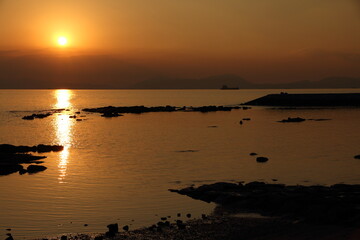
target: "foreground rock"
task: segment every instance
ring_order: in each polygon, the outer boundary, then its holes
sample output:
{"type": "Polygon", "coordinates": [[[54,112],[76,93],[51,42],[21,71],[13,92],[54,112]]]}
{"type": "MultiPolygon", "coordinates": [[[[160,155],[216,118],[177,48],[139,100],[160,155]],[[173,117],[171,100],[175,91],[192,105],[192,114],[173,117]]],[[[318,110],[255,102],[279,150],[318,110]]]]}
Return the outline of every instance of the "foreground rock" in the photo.
{"type": "Polygon", "coordinates": [[[213,202],[219,204],[224,207],[236,212],[255,212],[263,214],[267,216],[286,216],[290,218],[303,220],[311,222],[334,224],[356,224],[360,223],[360,211],[359,207],[360,199],[360,185],[353,185],[337,184],[329,187],[323,186],[287,186],[280,184],[268,184],[261,182],[253,182],[243,185],[244,184],[224,183],[220,182],[215,184],[199,186],[198,188],[190,187],[179,190],[170,190],[170,191],[208,202],[213,202]]]}

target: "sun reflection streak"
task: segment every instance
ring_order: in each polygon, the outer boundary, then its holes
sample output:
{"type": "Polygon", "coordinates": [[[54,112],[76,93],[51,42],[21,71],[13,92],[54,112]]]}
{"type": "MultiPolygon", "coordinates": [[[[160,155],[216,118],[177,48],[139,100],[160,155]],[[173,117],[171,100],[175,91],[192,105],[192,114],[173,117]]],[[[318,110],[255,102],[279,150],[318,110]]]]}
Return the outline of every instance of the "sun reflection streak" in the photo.
{"type": "MultiPolygon", "coordinates": [[[[69,151],[72,141],[72,128],[73,122],[71,118],[67,115],[63,114],[56,114],[55,125],[57,140],[58,144],[64,146],[64,150],[59,155],[60,159],[58,165],[59,171],[59,175],[58,177],[59,183],[63,183],[66,176],[68,161],[69,163],[69,155],[70,151],[69,151]]],[[[71,90],[55,90],[55,96],[57,100],[56,105],[55,103],[55,108],[60,109],[68,109],[72,107],[70,100],[71,100],[72,92],[71,90]]]]}

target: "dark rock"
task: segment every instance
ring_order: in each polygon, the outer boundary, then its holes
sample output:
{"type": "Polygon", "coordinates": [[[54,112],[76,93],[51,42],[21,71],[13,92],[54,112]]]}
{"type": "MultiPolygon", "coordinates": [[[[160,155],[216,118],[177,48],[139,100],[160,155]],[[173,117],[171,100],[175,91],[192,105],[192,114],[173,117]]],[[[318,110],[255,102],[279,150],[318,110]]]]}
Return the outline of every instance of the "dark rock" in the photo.
{"type": "Polygon", "coordinates": [[[106,233],[107,235],[108,236],[115,236],[116,233],[118,233],[118,225],[116,222],[115,224],[111,224],[107,225],[108,230],[110,230],[106,233]]]}
{"type": "Polygon", "coordinates": [[[63,146],[57,145],[46,145],[40,144],[38,145],[37,146],[37,152],[41,153],[46,152],[52,152],[50,151],[56,152],[61,151],[65,148],[63,146]]]}
{"type": "Polygon", "coordinates": [[[247,105],[266,106],[277,106],[298,107],[329,106],[360,106],[360,93],[327,93],[325,94],[270,94],[254,100],[245,103],[243,103],[247,105]]]}
{"type": "Polygon", "coordinates": [[[84,119],[76,119],[76,121],[82,121],[84,119]]]}
{"type": "Polygon", "coordinates": [[[299,117],[294,118],[288,117],[288,119],[284,119],[280,121],[277,122],[281,122],[284,123],[297,122],[302,122],[307,120],[299,117]]]}
{"type": "Polygon", "coordinates": [[[93,239],[96,240],[103,240],[105,238],[102,236],[97,236],[93,239]]]}
{"type": "Polygon", "coordinates": [[[252,119],[250,118],[244,118],[241,120],[246,121],[250,121],[252,119]]]}
{"type": "Polygon", "coordinates": [[[187,218],[191,218],[192,215],[189,213],[187,214],[186,215],[187,218]]]}
{"type": "Polygon", "coordinates": [[[85,227],[89,226],[87,225],[89,224],[84,224],[85,227]]]}
{"type": "Polygon", "coordinates": [[[16,164],[14,165],[0,165],[0,176],[3,175],[7,175],[18,172],[23,170],[23,166],[21,165],[16,164]]]}
{"type": "Polygon", "coordinates": [[[79,111],[75,112],[75,114],[82,114],[80,113],[82,112],[79,111]]]}
{"type": "Polygon", "coordinates": [[[35,117],[31,115],[29,116],[25,116],[21,119],[26,120],[34,120],[35,118],[35,117]]]}
{"type": "Polygon", "coordinates": [[[125,231],[129,231],[129,227],[130,226],[126,225],[124,226],[123,227],[124,232],[125,231]]]}
{"type": "Polygon", "coordinates": [[[241,126],[243,123],[243,121],[241,119],[239,123],[241,126]]]}
{"type": "Polygon", "coordinates": [[[181,217],[181,213],[177,213],[177,217],[181,217]]]}
{"type": "Polygon", "coordinates": [[[66,235],[62,235],[64,236],[61,236],[61,240],[67,240],[67,236],[66,235]]]}
{"type": "Polygon", "coordinates": [[[177,219],[176,224],[179,229],[185,229],[186,228],[186,224],[182,223],[184,222],[180,220],[178,220],[177,219]]]}
{"type": "Polygon", "coordinates": [[[333,119],[308,119],[306,120],[317,121],[328,121],[333,119]]]}
{"type": "Polygon", "coordinates": [[[357,155],[353,157],[356,159],[360,159],[360,155],[357,155]]]}
{"type": "Polygon", "coordinates": [[[20,171],[19,169],[19,174],[22,175],[28,172],[26,171],[28,170],[22,169],[20,171]]]}
{"type": "Polygon", "coordinates": [[[40,144],[36,146],[16,146],[8,144],[0,144],[0,153],[13,153],[11,154],[17,153],[36,152],[44,152],[59,151],[63,150],[63,146],[55,145],[48,145],[40,144]]]}
{"type": "Polygon", "coordinates": [[[74,118],[74,119],[78,117],[76,115],[72,115],[68,117],[70,118],[74,118]]]}
{"type": "Polygon", "coordinates": [[[158,222],[157,225],[159,227],[164,227],[165,225],[165,223],[163,222],[158,222]]]}
{"type": "Polygon", "coordinates": [[[31,174],[39,172],[44,171],[48,168],[47,167],[39,165],[29,165],[27,168],[27,172],[30,174],[31,174]]]}
{"type": "Polygon", "coordinates": [[[25,116],[21,119],[28,120],[35,120],[33,119],[38,118],[40,119],[45,118],[52,115],[52,113],[47,113],[45,114],[34,114],[27,116],[25,116]]]}
{"type": "Polygon", "coordinates": [[[166,221],[168,219],[166,217],[162,217],[161,219],[162,221],[166,221]]]}
{"type": "Polygon", "coordinates": [[[257,157],[256,160],[258,163],[264,163],[268,161],[269,159],[266,157],[257,157]]]}
{"type": "Polygon", "coordinates": [[[8,236],[5,240],[14,240],[14,239],[10,233],[5,234],[8,236]]]}
{"type": "Polygon", "coordinates": [[[256,156],[258,154],[254,152],[253,152],[248,155],[252,156],[256,156]]]}
{"type": "Polygon", "coordinates": [[[198,152],[200,151],[198,150],[180,150],[175,152],[185,153],[198,152]]]}

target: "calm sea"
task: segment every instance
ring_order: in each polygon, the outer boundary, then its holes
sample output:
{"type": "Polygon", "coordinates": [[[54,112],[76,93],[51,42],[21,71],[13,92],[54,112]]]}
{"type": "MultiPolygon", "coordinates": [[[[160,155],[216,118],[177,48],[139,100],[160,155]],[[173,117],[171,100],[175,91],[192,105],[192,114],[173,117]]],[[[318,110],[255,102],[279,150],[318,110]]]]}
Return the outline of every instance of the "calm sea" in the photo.
{"type": "MultiPolygon", "coordinates": [[[[360,153],[360,108],[299,109],[292,110],[257,107],[249,110],[234,110],[230,112],[199,113],[191,112],[129,114],[117,118],[105,119],[96,114],[81,113],[83,122],[68,117],[86,107],[143,105],[148,106],[171,105],[178,106],[235,105],[271,93],[277,93],[281,90],[44,90],[0,90],[0,143],[19,145],[60,144],[65,146],[65,150],[58,153],[47,153],[44,165],[48,167],[46,171],[32,175],[14,174],[0,177],[0,236],[4,236],[8,227],[16,239],[52,236],[64,233],[89,232],[105,232],[107,224],[118,222],[120,226],[129,224],[131,229],[152,224],[164,216],[172,216],[173,220],[177,213],[191,213],[195,218],[213,210],[213,205],[168,192],[168,188],[180,188],[193,184],[198,185],[220,181],[271,181],[275,179],[284,184],[309,184],[360,183],[360,161],[352,157],[360,153]],[[65,108],[70,110],[46,118],[29,121],[20,119],[25,115],[55,108],[65,108]],[[276,122],[288,117],[319,118],[332,119],[328,121],[308,121],[300,123],[280,123],[276,122]],[[251,151],[271,159],[266,164],[259,164],[250,155],[251,151]],[[239,121],[244,118],[252,118],[240,126],[239,121]]],[[[290,90],[286,92],[312,93],[331,92],[360,92],[360,89],[318,90],[290,90]]]]}

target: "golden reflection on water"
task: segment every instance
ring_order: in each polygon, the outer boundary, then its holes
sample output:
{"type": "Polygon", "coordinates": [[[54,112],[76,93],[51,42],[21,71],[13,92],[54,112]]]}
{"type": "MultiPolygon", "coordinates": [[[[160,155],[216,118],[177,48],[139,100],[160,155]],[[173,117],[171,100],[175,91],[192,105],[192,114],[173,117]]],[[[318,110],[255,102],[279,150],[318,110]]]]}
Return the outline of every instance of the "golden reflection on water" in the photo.
{"type": "MultiPolygon", "coordinates": [[[[63,183],[66,176],[69,159],[69,149],[71,145],[72,141],[72,131],[73,119],[68,117],[70,116],[66,113],[69,111],[64,111],[61,113],[56,115],[55,123],[56,135],[58,144],[64,146],[64,150],[60,152],[59,157],[60,157],[58,165],[59,173],[58,179],[59,183],[63,183]]],[[[72,96],[72,90],[55,90],[54,94],[57,100],[55,107],[57,109],[70,109],[72,106],[70,101],[72,96]]]]}

